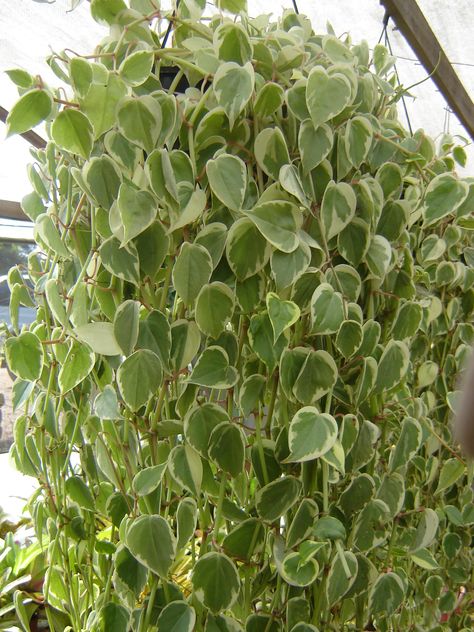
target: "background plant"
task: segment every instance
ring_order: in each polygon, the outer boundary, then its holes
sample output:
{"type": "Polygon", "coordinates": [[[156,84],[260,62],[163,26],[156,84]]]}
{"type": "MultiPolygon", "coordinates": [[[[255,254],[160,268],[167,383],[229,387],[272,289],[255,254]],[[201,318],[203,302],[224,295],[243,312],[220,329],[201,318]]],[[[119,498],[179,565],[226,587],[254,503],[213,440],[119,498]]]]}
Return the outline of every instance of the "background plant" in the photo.
{"type": "Polygon", "coordinates": [[[314,33],[307,18],[287,10],[277,23],[241,12],[243,2],[222,0],[218,15],[201,20],[204,2],[183,1],[175,15],[163,16],[149,0],[91,0],[92,17],[110,25],[110,34],[88,58],[65,51],[48,59],[62,86],[55,89],[23,71],[9,72],[22,95],[9,116],[9,133],[18,133],[46,120],[50,140],[45,151],[35,151],[30,176],[34,191],[22,201],[44,255],[30,254],[27,268],[35,290],[31,293],[17,267],[9,271],[13,331],[5,346],[10,368],[18,377],[14,387],[15,404],[25,410],[18,419],[12,455],[20,471],[38,477],[41,487],[29,504],[40,541],[48,541],[44,592],[50,629],[99,630],[315,631],[335,629],[419,630],[470,629],[469,605],[472,599],[472,471],[452,446],[448,420],[455,401],[456,380],[473,343],[474,253],[472,245],[474,180],[456,177],[454,159],[463,161],[463,149],[444,136],[439,151],[421,129],[410,137],[396,118],[396,103],[402,92],[391,72],[394,61],[385,48],[314,33]],[[27,330],[14,325],[19,304],[37,303],[37,321],[27,330]],[[160,47],[169,19],[173,25],[173,47],[160,47]],[[169,65],[176,69],[169,88],[163,89],[169,65]]]}

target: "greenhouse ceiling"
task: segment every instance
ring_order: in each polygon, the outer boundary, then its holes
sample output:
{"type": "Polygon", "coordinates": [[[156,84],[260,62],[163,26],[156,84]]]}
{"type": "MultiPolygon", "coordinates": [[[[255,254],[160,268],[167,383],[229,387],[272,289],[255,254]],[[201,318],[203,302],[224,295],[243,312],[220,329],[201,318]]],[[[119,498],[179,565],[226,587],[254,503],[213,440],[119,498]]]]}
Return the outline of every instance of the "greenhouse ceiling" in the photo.
{"type": "MultiPolygon", "coordinates": [[[[414,86],[405,100],[406,110],[400,104],[400,118],[408,126],[407,113],[413,130],[422,128],[435,138],[446,132],[459,137],[458,142],[462,145],[467,142],[468,134],[451,111],[443,97],[392,20],[388,22],[387,30],[383,34],[384,8],[377,0],[318,0],[296,0],[299,11],[309,16],[316,31],[323,32],[331,25],[338,37],[349,32],[354,42],[365,39],[371,48],[380,40],[386,44],[386,35],[397,61],[396,69],[403,86],[414,86]]],[[[89,53],[107,31],[90,18],[89,5],[85,0],[71,12],[71,0],[19,0],[0,11],[0,84],[1,106],[9,110],[17,97],[16,89],[3,71],[18,67],[40,75],[46,80],[58,84],[44,60],[52,50],[59,51],[67,47],[80,54],[89,53]]],[[[417,0],[419,5],[469,95],[474,96],[474,40],[471,33],[471,27],[474,20],[474,8],[471,0],[457,0],[454,5],[443,0],[417,0]]],[[[14,137],[4,140],[4,125],[0,124],[2,128],[2,139],[0,143],[0,199],[18,202],[30,189],[25,167],[30,160],[29,145],[22,137],[14,137]]],[[[249,14],[272,13],[275,18],[285,9],[292,7],[292,0],[287,0],[276,3],[272,0],[249,0],[249,14]]],[[[468,161],[463,174],[474,175],[474,149],[471,143],[467,148],[468,161]]],[[[31,232],[26,228],[7,228],[3,219],[0,236],[12,233],[26,235],[31,232]]],[[[40,134],[45,132],[39,127],[40,134]]]]}

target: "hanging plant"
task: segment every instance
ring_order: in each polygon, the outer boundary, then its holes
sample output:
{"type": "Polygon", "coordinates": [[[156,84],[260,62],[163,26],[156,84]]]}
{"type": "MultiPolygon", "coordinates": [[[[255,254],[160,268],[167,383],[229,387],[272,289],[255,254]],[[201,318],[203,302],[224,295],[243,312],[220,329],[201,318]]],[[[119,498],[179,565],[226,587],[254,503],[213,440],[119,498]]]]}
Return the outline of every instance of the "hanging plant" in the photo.
{"type": "Polygon", "coordinates": [[[421,129],[410,137],[395,115],[401,91],[392,75],[393,59],[383,46],[354,45],[349,37],[315,34],[307,17],[286,10],[275,24],[266,16],[248,17],[240,0],[219,2],[221,13],[202,19],[204,2],[183,0],[174,15],[162,15],[152,0],[91,0],[92,18],[110,26],[110,34],[88,58],[64,51],[48,60],[62,85],[53,89],[22,71],[10,72],[22,95],[8,117],[9,134],[23,132],[45,120],[49,141],[29,171],[34,191],[23,199],[40,251],[29,256],[28,272],[35,289],[31,294],[18,269],[10,270],[12,332],[5,345],[9,367],[17,376],[13,395],[18,411],[12,455],[18,469],[41,483],[29,506],[49,562],[43,593],[51,630],[269,631],[471,629],[473,473],[452,444],[449,425],[458,379],[474,338],[473,179],[459,179],[454,170],[453,141],[445,136],[440,151],[421,129]],[[36,302],[37,319],[30,327],[18,327],[18,306],[36,302]],[[170,19],[173,25],[172,40],[160,47],[170,19]]]}

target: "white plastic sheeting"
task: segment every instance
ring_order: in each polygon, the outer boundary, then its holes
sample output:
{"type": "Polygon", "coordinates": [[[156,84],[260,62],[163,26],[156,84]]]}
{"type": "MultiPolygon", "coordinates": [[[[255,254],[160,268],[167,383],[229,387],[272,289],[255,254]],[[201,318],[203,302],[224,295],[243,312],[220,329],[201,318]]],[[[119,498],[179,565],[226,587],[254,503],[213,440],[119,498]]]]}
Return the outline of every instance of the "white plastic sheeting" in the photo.
{"type": "MultiPolygon", "coordinates": [[[[57,0],[51,3],[35,0],[0,0],[0,71],[19,67],[57,83],[44,60],[52,50],[59,51],[67,47],[83,54],[92,51],[93,47],[106,33],[106,29],[95,23],[90,16],[88,3],[84,2],[70,13],[71,0],[57,0]]],[[[417,0],[469,93],[474,96],[474,39],[471,32],[474,24],[474,3],[470,0],[417,0]]],[[[350,32],[353,42],[366,39],[371,47],[376,44],[382,33],[384,10],[377,0],[297,0],[299,11],[309,16],[316,32],[326,32],[326,23],[330,22],[338,36],[350,32]]],[[[413,129],[422,128],[435,138],[445,130],[454,135],[468,136],[454,115],[448,112],[446,102],[432,81],[428,80],[414,88],[411,92],[415,98],[406,99],[410,119],[413,129]]],[[[30,159],[28,144],[22,138],[14,137],[4,141],[4,125],[0,125],[0,199],[20,200],[30,189],[25,168],[30,159]]],[[[394,55],[398,57],[397,68],[401,82],[406,86],[421,82],[427,75],[403,37],[389,21],[388,32],[394,55]]],[[[250,14],[272,13],[275,18],[283,9],[292,7],[292,0],[249,0],[250,14]]],[[[0,105],[9,109],[17,97],[15,88],[3,72],[0,76],[0,105]]],[[[468,149],[469,161],[465,173],[474,175],[474,149],[472,145],[468,149]]],[[[400,116],[403,121],[405,116],[401,108],[400,116]]],[[[165,8],[170,2],[162,2],[165,8]]]]}

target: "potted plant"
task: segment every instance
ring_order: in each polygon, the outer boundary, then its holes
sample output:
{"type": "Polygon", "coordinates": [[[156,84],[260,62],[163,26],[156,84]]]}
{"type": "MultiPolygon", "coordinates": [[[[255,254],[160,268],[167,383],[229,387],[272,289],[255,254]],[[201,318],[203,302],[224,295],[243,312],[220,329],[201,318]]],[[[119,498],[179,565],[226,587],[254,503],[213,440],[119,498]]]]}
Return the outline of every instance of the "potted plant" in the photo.
{"type": "Polygon", "coordinates": [[[446,136],[440,148],[420,129],[411,137],[396,118],[396,103],[402,93],[391,72],[394,61],[385,48],[314,32],[308,18],[288,10],[274,23],[266,15],[251,19],[240,0],[221,0],[219,13],[203,18],[203,2],[182,1],[174,15],[162,15],[149,0],[91,0],[92,18],[110,25],[110,33],[90,56],[56,53],[49,61],[63,85],[56,89],[22,71],[10,72],[22,95],[9,116],[9,133],[22,132],[45,120],[50,140],[30,171],[34,191],[23,200],[42,252],[28,257],[38,315],[33,325],[19,329],[13,314],[33,297],[16,269],[10,272],[14,329],[5,344],[19,415],[12,454],[19,471],[36,476],[41,486],[29,504],[39,539],[48,538],[44,597],[51,629],[217,631],[442,630],[442,615],[450,629],[471,629],[469,606],[472,595],[472,472],[451,442],[448,419],[455,400],[457,379],[473,342],[474,252],[472,245],[474,182],[457,176],[453,167],[464,151],[446,136]],[[166,91],[160,81],[170,66],[180,69],[166,91]],[[173,46],[160,47],[169,19],[173,26],[173,46]]]}

